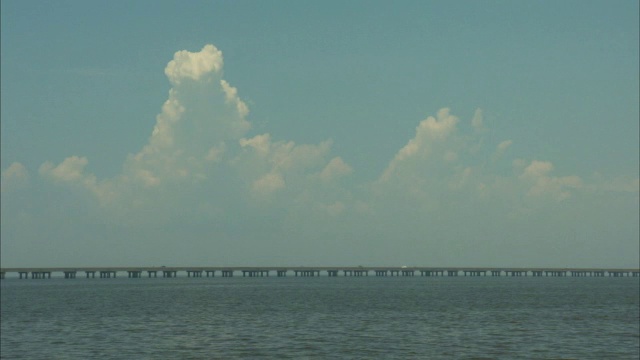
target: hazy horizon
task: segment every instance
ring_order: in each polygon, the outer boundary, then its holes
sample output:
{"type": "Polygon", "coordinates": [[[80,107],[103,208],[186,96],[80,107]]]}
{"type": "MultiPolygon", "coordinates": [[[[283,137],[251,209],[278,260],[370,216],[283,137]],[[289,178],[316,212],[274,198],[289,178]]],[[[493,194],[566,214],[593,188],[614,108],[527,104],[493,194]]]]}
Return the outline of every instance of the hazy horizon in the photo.
{"type": "Polygon", "coordinates": [[[1,1],[1,267],[104,266],[390,266],[603,267],[640,267],[639,192],[639,4],[631,1],[441,2],[430,1],[266,2],[37,2],[1,1]]]}

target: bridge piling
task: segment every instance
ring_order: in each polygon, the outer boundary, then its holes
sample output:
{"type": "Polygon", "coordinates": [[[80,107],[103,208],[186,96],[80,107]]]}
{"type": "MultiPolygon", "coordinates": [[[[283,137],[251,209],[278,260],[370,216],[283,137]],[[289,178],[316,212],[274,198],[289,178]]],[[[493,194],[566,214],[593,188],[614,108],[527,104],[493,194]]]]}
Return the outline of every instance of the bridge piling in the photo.
{"type": "Polygon", "coordinates": [[[142,271],[138,270],[131,270],[126,272],[128,272],[128,277],[131,278],[140,278],[142,273],[142,271]]]}
{"type": "Polygon", "coordinates": [[[233,277],[233,270],[223,270],[221,271],[222,273],[222,277],[233,277]]]}

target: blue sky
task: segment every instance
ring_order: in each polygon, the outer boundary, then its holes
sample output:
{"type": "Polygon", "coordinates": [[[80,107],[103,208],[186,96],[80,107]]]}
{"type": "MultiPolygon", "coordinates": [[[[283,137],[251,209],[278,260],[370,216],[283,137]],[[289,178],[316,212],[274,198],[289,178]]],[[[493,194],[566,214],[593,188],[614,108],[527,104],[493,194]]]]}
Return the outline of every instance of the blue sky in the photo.
{"type": "Polygon", "coordinates": [[[3,1],[1,14],[2,266],[158,265],[327,264],[541,266],[638,266],[639,3],[632,1],[459,1],[347,2],[251,1],[187,2],[3,1]]]}

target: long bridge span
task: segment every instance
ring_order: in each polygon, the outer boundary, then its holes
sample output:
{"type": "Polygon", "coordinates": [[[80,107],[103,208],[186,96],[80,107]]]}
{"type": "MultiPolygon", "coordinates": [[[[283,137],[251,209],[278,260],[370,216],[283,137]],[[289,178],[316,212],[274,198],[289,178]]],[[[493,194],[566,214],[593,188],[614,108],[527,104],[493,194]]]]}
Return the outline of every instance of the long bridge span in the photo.
{"type": "Polygon", "coordinates": [[[174,267],[133,267],[50,267],[0,268],[0,278],[4,279],[7,274],[17,274],[19,279],[50,279],[52,274],[69,279],[73,279],[77,277],[97,278],[114,278],[125,273],[128,278],[157,277],[173,278],[179,275],[190,277],[213,277],[217,274],[222,277],[242,276],[247,277],[267,277],[272,274],[278,277],[284,277],[288,275],[304,277],[313,277],[325,275],[330,277],[345,276],[416,276],[416,274],[427,277],[444,276],[450,277],[459,276],[507,276],[524,277],[528,276],[541,277],[640,277],[640,269],[618,268],[563,268],[533,267],[430,267],[408,266],[395,267],[381,266],[322,266],[316,267],[300,266],[262,267],[250,266],[184,267],[180,266],[174,267]]]}

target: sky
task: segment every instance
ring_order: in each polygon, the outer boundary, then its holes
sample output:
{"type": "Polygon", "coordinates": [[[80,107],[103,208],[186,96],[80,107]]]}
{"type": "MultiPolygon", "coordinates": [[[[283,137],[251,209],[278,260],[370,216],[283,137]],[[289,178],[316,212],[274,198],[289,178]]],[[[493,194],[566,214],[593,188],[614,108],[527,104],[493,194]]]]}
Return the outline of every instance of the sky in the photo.
{"type": "Polygon", "coordinates": [[[5,0],[1,3],[1,267],[64,266],[451,266],[639,267],[639,247],[639,5],[637,1],[360,1],[27,1],[5,0]]]}

